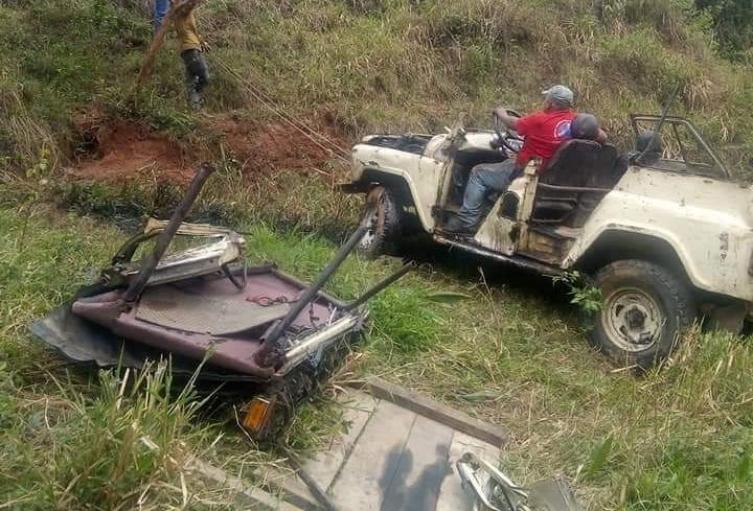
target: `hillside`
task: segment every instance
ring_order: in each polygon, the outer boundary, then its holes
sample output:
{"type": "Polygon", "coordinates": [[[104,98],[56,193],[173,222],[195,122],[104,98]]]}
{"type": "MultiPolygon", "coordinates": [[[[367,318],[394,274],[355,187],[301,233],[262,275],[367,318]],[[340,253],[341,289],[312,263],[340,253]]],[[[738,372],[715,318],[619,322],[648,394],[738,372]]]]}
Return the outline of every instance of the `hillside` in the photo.
{"type": "MultiPolygon", "coordinates": [[[[230,69],[272,97],[289,114],[305,120],[323,116],[350,138],[371,131],[433,131],[449,123],[461,112],[468,112],[473,123],[488,125],[488,110],[499,102],[524,110],[536,107],[543,86],[557,82],[569,83],[577,93],[580,109],[596,112],[613,138],[628,148],[627,113],[637,111],[656,112],[676,83],[682,92],[673,112],[689,114],[744,178],[751,172],[747,162],[753,153],[753,129],[747,121],[752,111],[750,69],[718,57],[707,19],[692,8],[690,1],[608,0],[593,3],[568,0],[498,1],[405,1],[279,2],[225,0],[208,2],[200,11],[200,27],[215,47],[210,59],[214,82],[208,94],[208,113],[223,115],[231,111],[248,121],[275,116],[250,96],[245,87],[231,75],[230,69]]],[[[185,112],[180,64],[173,41],[159,57],[154,77],[135,102],[129,100],[134,78],[152,34],[145,2],[100,0],[53,0],[42,4],[17,0],[0,6],[0,19],[7,28],[1,36],[0,102],[6,113],[0,127],[0,147],[8,154],[3,163],[24,171],[46,160],[51,168],[67,164],[81,145],[81,135],[73,119],[95,106],[112,116],[145,119],[155,129],[166,130],[189,143],[200,121],[185,112]]]]}
{"type": "MultiPolygon", "coordinates": [[[[691,117],[741,181],[753,179],[753,68],[743,54],[718,41],[719,23],[689,0],[207,0],[197,13],[200,29],[214,46],[208,57],[212,78],[204,111],[194,114],[186,106],[182,65],[173,35],[158,57],[152,78],[136,93],[134,83],[153,34],[147,0],[4,0],[0,6],[0,276],[0,509],[234,509],[226,494],[192,478],[183,465],[192,455],[203,457],[238,474],[276,462],[282,454],[248,443],[237,431],[234,415],[203,411],[195,394],[169,394],[170,374],[164,367],[127,385],[117,372],[88,373],[74,369],[32,339],[25,325],[70,298],[78,285],[88,283],[145,214],[166,215],[197,162],[208,158],[219,168],[196,207],[194,218],[224,224],[248,234],[251,260],[276,260],[284,270],[312,279],[358,216],[361,202],[335,192],[348,167],[337,155],[364,134],[375,132],[429,132],[442,129],[464,111],[469,125],[490,126],[489,110],[500,103],[524,111],[537,107],[543,87],[566,82],[576,91],[579,109],[595,113],[622,150],[632,145],[627,119],[629,112],[657,112],[674,87],[681,86],[673,112],[691,117]],[[301,124],[323,136],[315,141],[303,135],[301,124]]],[[[500,462],[516,480],[530,482],[557,472],[567,476],[591,510],[753,509],[753,349],[750,340],[692,330],[670,365],[639,378],[614,367],[587,345],[568,297],[548,280],[439,254],[429,267],[410,275],[373,302],[371,324],[354,371],[379,375],[506,428],[512,439],[500,462]]],[[[299,414],[282,441],[299,452],[324,444],[345,426],[332,398],[338,388],[331,385],[299,414]]],[[[346,299],[394,269],[399,262],[350,260],[328,290],[346,299]]]]}

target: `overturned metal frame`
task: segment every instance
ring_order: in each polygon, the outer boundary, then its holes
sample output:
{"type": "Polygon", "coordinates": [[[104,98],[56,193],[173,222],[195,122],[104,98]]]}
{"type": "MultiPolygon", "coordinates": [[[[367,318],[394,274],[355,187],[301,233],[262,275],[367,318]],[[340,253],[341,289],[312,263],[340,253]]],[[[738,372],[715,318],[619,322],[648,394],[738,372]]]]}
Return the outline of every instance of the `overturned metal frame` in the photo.
{"type": "MultiPolygon", "coordinates": [[[[37,323],[34,333],[73,358],[80,360],[87,358],[76,336],[89,338],[89,348],[109,335],[198,362],[206,359],[211,370],[239,375],[243,378],[262,382],[284,377],[307,358],[317,358],[325,349],[359,331],[368,313],[362,304],[408,272],[414,266],[408,263],[350,303],[344,303],[321,291],[365,234],[365,227],[358,228],[310,286],[276,270],[274,265],[247,267],[245,263],[245,239],[232,231],[207,225],[183,223],[213,168],[205,163],[199,169],[186,194],[168,222],[150,220],[143,233],[128,240],[114,256],[110,267],[103,271],[100,282],[85,289],[67,310],[37,323]],[[165,256],[168,246],[177,234],[215,238],[209,245],[165,256]],[[140,266],[131,262],[140,244],[157,237],[154,246],[140,266]],[[89,335],[86,322],[99,326],[89,335]],[[230,269],[230,263],[241,263],[241,268],[230,269]]],[[[108,363],[100,353],[92,357],[100,366],[108,363]]]]}

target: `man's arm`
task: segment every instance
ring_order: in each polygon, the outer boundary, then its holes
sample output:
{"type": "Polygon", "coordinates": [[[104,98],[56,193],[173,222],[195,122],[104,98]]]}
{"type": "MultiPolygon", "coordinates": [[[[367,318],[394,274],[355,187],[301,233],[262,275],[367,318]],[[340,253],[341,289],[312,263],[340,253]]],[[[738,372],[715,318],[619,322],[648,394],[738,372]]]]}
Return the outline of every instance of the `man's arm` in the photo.
{"type": "Polygon", "coordinates": [[[493,115],[494,115],[509,129],[513,130],[517,130],[518,118],[510,115],[507,113],[507,109],[503,107],[499,107],[493,111],[493,115]]]}
{"type": "Polygon", "coordinates": [[[197,28],[196,20],[193,11],[189,15],[188,21],[189,25],[189,29],[195,36],[199,42],[201,51],[205,53],[211,51],[211,46],[199,32],[197,28]]]}

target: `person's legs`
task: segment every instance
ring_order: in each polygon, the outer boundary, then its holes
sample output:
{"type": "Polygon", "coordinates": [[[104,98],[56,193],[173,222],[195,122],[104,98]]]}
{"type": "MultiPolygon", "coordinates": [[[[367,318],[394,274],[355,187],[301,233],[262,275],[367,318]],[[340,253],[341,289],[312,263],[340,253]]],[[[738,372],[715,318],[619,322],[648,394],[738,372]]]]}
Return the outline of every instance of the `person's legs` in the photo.
{"type": "Polygon", "coordinates": [[[469,174],[463,166],[457,163],[453,165],[452,172],[452,181],[449,199],[450,204],[462,204],[464,191],[468,180],[469,174]]]}
{"type": "Polygon", "coordinates": [[[153,22],[155,31],[160,28],[165,17],[170,8],[171,2],[170,0],[155,0],[154,3],[153,18],[153,22]]]}
{"type": "Polygon", "coordinates": [[[182,51],[181,56],[184,63],[186,74],[186,83],[188,99],[190,105],[193,109],[197,110],[201,108],[202,102],[201,92],[208,83],[208,70],[203,56],[199,50],[193,49],[182,51]]]}
{"type": "Polygon", "coordinates": [[[464,194],[463,205],[456,216],[462,229],[470,231],[474,230],[479,222],[484,208],[485,199],[491,191],[503,193],[520,173],[514,159],[509,159],[500,163],[480,164],[473,167],[464,194]]]}
{"type": "Polygon", "coordinates": [[[208,84],[210,80],[208,67],[206,61],[206,59],[203,52],[197,52],[196,63],[194,71],[196,76],[196,89],[200,94],[208,84]]]}

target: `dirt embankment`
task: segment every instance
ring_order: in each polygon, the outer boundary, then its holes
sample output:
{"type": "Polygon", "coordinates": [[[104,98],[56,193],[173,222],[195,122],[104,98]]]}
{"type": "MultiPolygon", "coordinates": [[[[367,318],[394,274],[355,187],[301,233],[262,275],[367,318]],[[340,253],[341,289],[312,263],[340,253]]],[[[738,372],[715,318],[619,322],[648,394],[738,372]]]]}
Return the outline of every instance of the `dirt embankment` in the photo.
{"type": "Polygon", "coordinates": [[[227,150],[238,160],[244,174],[249,175],[259,172],[265,173],[279,169],[309,172],[322,172],[330,161],[349,147],[351,143],[326,116],[316,116],[308,126],[310,130],[286,122],[262,123],[249,122],[230,116],[214,119],[208,123],[208,128],[212,131],[220,134],[227,150]]]}
{"type": "Polygon", "coordinates": [[[187,182],[191,178],[190,159],[178,143],[165,136],[153,133],[148,127],[131,121],[115,121],[103,123],[95,120],[85,120],[78,125],[83,139],[80,157],[78,163],[66,171],[67,176],[76,179],[116,183],[134,180],[154,180],[160,182],[168,181],[178,183],[187,182]]]}
{"type": "MultiPolygon", "coordinates": [[[[194,147],[189,148],[174,139],[151,130],[146,124],[123,120],[105,120],[95,115],[81,117],[77,124],[82,140],[77,163],[66,170],[66,176],[72,179],[119,183],[134,181],[150,181],[183,184],[190,181],[197,163],[207,157],[194,147]]],[[[327,174],[329,162],[350,145],[348,140],[326,116],[316,116],[311,124],[314,135],[298,126],[286,122],[266,123],[244,120],[239,117],[227,115],[206,118],[200,124],[201,135],[213,145],[222,146],[225,154],[235,158],[243,174],[252,179],[261,173],[268,174],[277,170],[295,170],[304,173],[316,172],[327,174]]]]}

